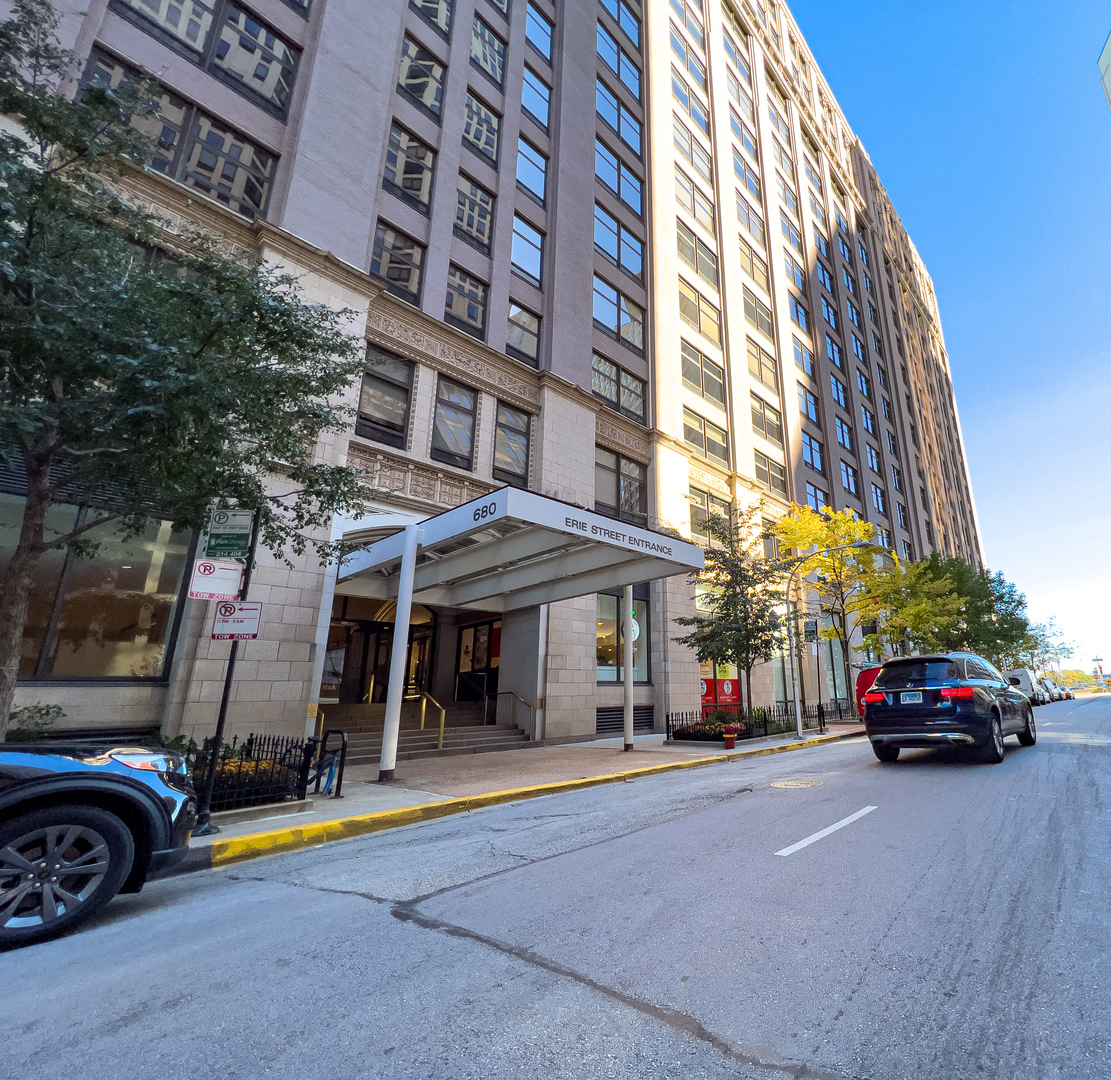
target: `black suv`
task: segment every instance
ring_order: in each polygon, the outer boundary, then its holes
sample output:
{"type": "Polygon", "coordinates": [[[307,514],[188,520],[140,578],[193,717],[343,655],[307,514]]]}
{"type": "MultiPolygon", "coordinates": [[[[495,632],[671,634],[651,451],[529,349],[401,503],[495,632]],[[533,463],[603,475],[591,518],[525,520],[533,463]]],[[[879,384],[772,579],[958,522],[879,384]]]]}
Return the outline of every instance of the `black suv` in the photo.
{"type": "Polygon", "coordinates": [[[138,892],[148,878],[168,869],[186,857],[191,832],[196,822],[196,799],[183,757],[170,752],[128,747],[113,748],[46,742],[22,745],[0,744],[0,951],[66,934],[92,916],[119,892],[138,892]]]}
{"type": "Polygon", "coordinates": [[[973,654],[952,653],[943,655],[893,658],[882,666],[871,689],[864,695],[865,727],[876,757],[882,762],[896,762],[902,748],[950,745],[972,748],[983,762],[998,763],[1004,759],[1004,736],[1015,733],[1023,746],[1033,746],[1037,738],[1031,702],[1018,688],[1018,678],[1008,680],[991,663],[973,654]]]}

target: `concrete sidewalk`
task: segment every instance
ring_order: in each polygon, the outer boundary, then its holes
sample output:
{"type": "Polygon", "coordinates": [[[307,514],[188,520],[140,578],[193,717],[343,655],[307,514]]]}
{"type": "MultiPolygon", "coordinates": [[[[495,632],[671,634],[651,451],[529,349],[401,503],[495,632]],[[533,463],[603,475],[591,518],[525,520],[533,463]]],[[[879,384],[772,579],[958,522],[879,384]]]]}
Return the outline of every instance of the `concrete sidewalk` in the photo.
{"type": "MultiPolygon", "coordinates": [[[[467,803],[458,810],[471,809],[503,795],[523,798],[620,777],[622,773],[695,767],[706,761],[777,752],[799,743],[794,734],[741,742],[733,752],[712,744],[668,743],[664,734],[635,735],[633,752],[623,751],[623,737],[510,751],[401,761],[393,782],[377,783],[378,766],[362,766],[347,770],[340,799],[310,795],[312,808],[292,814],[276,811],[269,816],[222,826],[218,834],[191,840],[191,857],[181,869],[202,869],[222,861],[219,852],[240,852],[253,845],[246,838],[277,833],[296,833],[305,843],[282,842],[282,850],[326,841],[327,835],[317,840],[321,828],[353,818],[381,818],[383,827],[396,818],[396,825],[453,810],[436,811],[435,803],[467,803]],[[216,858],[204,849],[217,845],[216,858]],[[418,817],[403,813],[420,807],[418,817]]],[[[823,738],[815,732],[805,732],[804,743],[812,746],[864,733],[862,724],[831,724],[823,738]]]]}

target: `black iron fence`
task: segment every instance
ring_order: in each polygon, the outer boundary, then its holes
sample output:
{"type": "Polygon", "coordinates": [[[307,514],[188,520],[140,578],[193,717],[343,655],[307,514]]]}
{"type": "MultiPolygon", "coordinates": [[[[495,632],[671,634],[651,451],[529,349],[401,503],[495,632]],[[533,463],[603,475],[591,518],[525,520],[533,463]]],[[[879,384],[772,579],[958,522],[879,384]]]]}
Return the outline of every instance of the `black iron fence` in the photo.
{"type": "Polygon", "coordinates": [[[319,740],[290,737],[251,735],[241,741],[236,737],[222,744],[218,753],[213,755],[211,738],[198,747],[192,746],[185,754],[194,785],[198,791],[202,790],[212,767],[217,769],[211,805],[212,813],[305,798],[311,768],[319,740]]]}
{"type": "MultiPolygon", "coordinates": [[[[668,714],[666,718],[667,740],[718,742],[723,740],[727,726],[735,730],[734,737],[738,740],[762,738],[795,731],[797,727],[793,703],[779,703],[774,706],[747,709],[740,704],[709,707],[699,711],[668,714]]],[[[824,732],[829,722],[854,721],[859,719],[851,702],[842,700],[802,707],[802,729],[824,732]]]]}

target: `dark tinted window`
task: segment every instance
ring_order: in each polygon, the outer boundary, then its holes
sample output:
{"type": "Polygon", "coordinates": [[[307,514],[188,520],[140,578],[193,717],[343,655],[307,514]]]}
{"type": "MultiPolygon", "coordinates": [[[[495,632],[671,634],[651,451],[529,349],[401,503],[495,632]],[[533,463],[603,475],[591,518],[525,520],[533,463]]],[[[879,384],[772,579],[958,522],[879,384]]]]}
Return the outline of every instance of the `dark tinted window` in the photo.
{"type": "Polygon", "coordinates": [[[955,662],[944,660],[908,660],[885,665],[877,676],[875,687],[882,689],[926,685],[960,678],[959,668],[955,662]]]}

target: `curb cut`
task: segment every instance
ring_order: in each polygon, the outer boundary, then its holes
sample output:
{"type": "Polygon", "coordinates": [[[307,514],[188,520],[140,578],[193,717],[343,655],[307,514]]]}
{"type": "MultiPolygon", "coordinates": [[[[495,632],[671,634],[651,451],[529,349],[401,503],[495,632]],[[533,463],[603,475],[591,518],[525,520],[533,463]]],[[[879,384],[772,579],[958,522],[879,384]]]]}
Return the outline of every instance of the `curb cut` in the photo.
{"type": "Polygon", "coordinates": [[[186,858],[174,867],[168,876],[224,867],[257,858],[289,852],[483,808],[612,783],[809,748],[859,737],[862,732],[818,736],[800,741],[738,751],[679,762],[672,762],[575,780],[561,781],[493,792],[250,834],[216,841],[212,845],[190,849],[186,858]]]}

